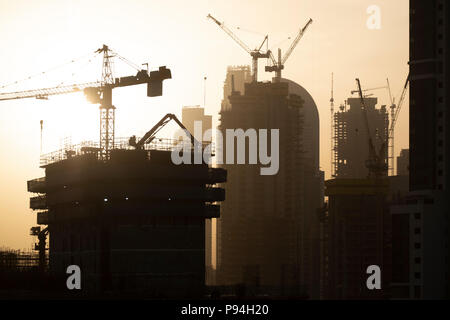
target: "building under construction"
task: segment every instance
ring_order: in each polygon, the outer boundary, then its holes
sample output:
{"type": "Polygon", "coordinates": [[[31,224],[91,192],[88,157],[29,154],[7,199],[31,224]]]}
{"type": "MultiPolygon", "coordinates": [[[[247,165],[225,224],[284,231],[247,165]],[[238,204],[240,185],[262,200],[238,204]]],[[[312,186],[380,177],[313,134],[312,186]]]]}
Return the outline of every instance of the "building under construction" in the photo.
{"type": "MultiPolygon", "coordinates": [[[[333,129],[334,133],[333,140],[333,159],[332,168],[333,176],[337,178],[348,178],[353,179],[366,178],[369,174],[366,162],[369,156],[369,148],[367,131],[364,125],[364,117],[361,106],[360,98],[348,98],[344,104],[340,106],[339,111],[334,113],[333,129]]],[[[384,105],[379,108],[376,107],[378,99],[375,97],[364,97],[364,99],[369,126],[369,130],[372,137],[375,149],[378,151],[387,140],[389,127],[389,118],[387,110],[384,105]]],[[[388,159],[388,147],[385,143],[384,150],[384,155],[386,163],[388,159]]]]}
{"type": "Polygon", "coordinates": [[[167,114],[139,140],[134,136],[129,139],[115,139],[115,109],[112,91],[116,88],[147,84],[147,97],[162,96],[163,80],[171,79],[171,71],[164,66],[154,71],[142,69],[110,49],[106,44],[91,54],[103,56],[101,81],[13,92],[0,93],[0,100],[31,98],[45,99],[53,95],[73,93],[82,91],[90,102],[100,106],[100,138],[98,143],[85,143],[42,156],[41,167],[45,169],[45,176],[28,182],[28,191],[35,194],[30,200],[30,207],[37,212],[37,227],[31,228],[31,234],[38,237],[39,265],[41,271],[47,271],[47,252],[49,275],[65,278],[68,265],[80,266],[83,294],[96,295],[105,293],[144,294],[151,296],[201,296],[205,285],[205,220],[219,216],[220,212],[218,202],[224,200],[224,190],[213,185],[226,182],[226,170],[210,167],[206,160],[192,162],[204,148],[178,119],[174,114],[167,114]],[[171,120],[175,121],[191,139],[188,144],[182,141],[156,138],[156,134],[171,120]],[[136,74],[114,78],[112,65],[116,56],[138,70],[136,74]],[[174,164],[173,154],[190,161],[174,164]],[[49,236],[49,244],[47,249],[46,240],[49,236]]]}
{"type": "Polygon", "coordinates": [[[320,286],[322,299],[386,299],[391,297],[392,261],[393,248],[392,233],[392,218],[388,206],[400,201],[407,191],[408,177],[404,175],[388,177],[388,145],[390,132],[388,113],[385,106],[376,107],[377,98],[364,96],[358,78],[359,98],[348,98],[345,104],[340,106],[339,111],[334,114],[333,159],[332,167],[334,179],[325,182],[325,193],[328,197],[328,206],[320,212],[321,230],[321,277],[320,286]],[[368,266],[379,266],[382,273],[381,280],[381,290],[369,290],[366,284],[368,266]]]}
{"type": "MultiPolygon", "coordinates": [[[[322,205],[323,197],[321,190],[322,175],[318,167],[318,118],[317,109],[312,99],[302,87],[288,80],[270,83],[244,81],[249,74],[249,69],[241,67],[238,71],[236,67],[228,69],[224,90],[219,129],[225,134],[227,129],[268,129],[279,129],[279,171],[274,175],[260,175],[260,165],[248,164],[226,164],[221,166],[227,170],[228,178],[225,186],[227,198],[222,207],[221,216],[218,222],[218,283],[225,285],[245,284],[249,290],[274,295],[314,296],[314,281],[318,282],[319,277],[318,232],[316,209],[322,205]],[[305,131],[305,121],[309,121],[308,126],[305,131]],[[243,88],[242,93],[236,88],[243,88]]],[[[226,155],[227,145],[223,147],[226,155]]]]}
{"type": "Polygon", "coordinates": [[[328,198],[328,209],[321,214],[322,229],[321,249],[322,255],[321,294],[323,299],[378,299],[387,298],[390,280],[392,246],[390,234],[391,220],[387,200],[389,192],[389,184],[387,179],[336,179],[326,181],[326,194],[328,198]],[[382,290],[369,290],[366,285],[366,281],[369,275],[365,272],[370,265],[379,266],[382,271],[382,290]]]}
{"type": "Polygon", "coordinates": [[[205,219],[219,216],[219,206],[215,203],[224,199],[224,190],[212,186],[227,179],[225,170],[212,168],[205,164],[188,164],[174,165],[171,160],[171,149],[175,144],[166,141],[150,144],[149,148],[132,150],[118,147],[110,151],[110,159],[105,160],[100,157],[99,149],[91,147],[76,147],[44,158],[45,177],[28,182],[28,191],[39,194],[30,199],[30,207],[37,211],[38,224],[47,225],[50,237],[49,248],[49,270],[51,274],[64,274],[69,265],[79,265],[82,271],[82,288],[93,294],[108,291],[133,294],[140,293],[164,296],[200,296],[204,288],[205,278],[205,219]]]}

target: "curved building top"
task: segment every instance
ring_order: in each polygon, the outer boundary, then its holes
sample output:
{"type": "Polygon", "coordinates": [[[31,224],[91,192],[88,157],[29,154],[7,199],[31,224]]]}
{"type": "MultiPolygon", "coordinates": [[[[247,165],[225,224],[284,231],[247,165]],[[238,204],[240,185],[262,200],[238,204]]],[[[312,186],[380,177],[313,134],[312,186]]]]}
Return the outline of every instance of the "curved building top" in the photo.
{"type": "Polygon", "coordinates": [[[305,156],[307,159],[307,164],[310,158],[313,168],[319,170],[319,149],[320,145],[319,140],[319,131],[320,127],[318,110],[316,104],[314,100],[307,90],[297,83],[293,81],[288,79],[282,78],[280,82],[284,82],[288,83],[289,93],[299,95],[304,101],[303,113],[304,117],[304,135],[303,144],[305,152],[305,156]]]}

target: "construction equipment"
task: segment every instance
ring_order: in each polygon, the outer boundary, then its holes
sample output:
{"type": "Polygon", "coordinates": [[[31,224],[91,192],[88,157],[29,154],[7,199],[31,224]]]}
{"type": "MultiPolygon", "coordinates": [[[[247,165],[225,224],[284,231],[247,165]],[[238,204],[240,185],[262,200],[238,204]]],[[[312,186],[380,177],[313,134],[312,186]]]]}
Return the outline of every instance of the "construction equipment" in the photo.
{"type": "Polygon", "coordinates": [[[357,86],[360,98],[362,114],[363,114],[363,121],[365,126],[366,132],[368,139],[369,153],[368,158],[366,161],[366,166],[369,171],[369,178],[378,178],[386,175],[388,168],[386,161],[385,163],[386,151],[386,145],[387,139],[382,142],[379,152],[377,152],[375,148],[370,130],[367,112],[366,108],[362,88],[361,90],[360,80],[356,77],[357,86]]]}
{"type": "Polygon", "coordinates": [[[394,153],[394,132],[396,123],[403,103],[406,95],[407,88],[409,81],[409,73],[404,84],[397,106],[395,104],[395,100],[391,99],[392,102],[391,107],[391,121],[388,133],[389,141],[389,159],[391,162],[389,165],[390,170],[390,175],[394,175],[394,162],[395,164],[394,158],[395,154],[394,153]]]}
{"type": "Polygon", "coordinates": [[[155,125],[136,143],[136,136],[132,136],[129,140],[129,145],[137,149],[143,149],[145,144],[148,144],[152,142],[158,132],[169,122],[173,120],[182,128],[188,137],[190,137],[191,143],[194,147],[201,145],[195,138],[175,115],[171,113],[167,114],[155,125]]]}
{"type": "Polygon", "coordinates": [[[281,48],[278,49],[278,60],[275,60],[274,56],[270,50],[268,51],[270,59],[271,59],[272,65],[266,66],[265,69],[266,72],[275,72],[275,82],[279,82],[281,78],[281,72],[284,68],[284,65],[291,54],[303,36],[310,24],[314,21],[310,18],[304,27],[300,29],[296,37],[287,51],[282,58],[281,55],[281,48]]]}
{"type": "MultiPolygon", "coordinates": [[[[384,89],[388,89],[390,94],[390,88],[388,78],[387,81],[387,86],[383,86],[367,89],[362,90],[362,92],[372,91],[375,90],[384,89]]],[[[353,90],[352,89],[351,94],[359,93],[359,90],[353,90]]],[[[370,95],[364,95],[364,97],[368,97],[370,95]]]]}
{"type": "Polygon", "coordinates": [[[141,84],[147,84],[147,96],[153,97],[162,95],[162,84],[163,80],[171,78],[171,71],[164,66],[160,67],[158,71],[154,71],[148,72],[147,70],[139,69],[136,75],[117,78],[114,78],[112,72],[112,58],[117,57],[129,63],[126,59],[111,50],[106,44],[93,53],[103,54],[102,81],[68,85],[15,92],[4,93],[0,93],[0,100],[8,100],[29,98],[46,99],[50,96],[78,92],[83,91],[89,102],[96,104],[100,104],[100,146],[102,159],[109,159],[110,150],[114,148],[115,114],[115,107],[112,103],[112,89],[116,88],[136,85],[141,84]]]}
{"type": "MultiPolygon", "coordinates": [[[[395,97],[392,97],[392,95],[389,81],[388,77],[386,80],[388,85],[369,89],[362,90],[362,92],[365,92],[382,89],[387,89],[389,94],[390,104],[390,125],[388,131],[388,165],[389,175],[393,176],[395,168],[395,159],[394,136],[394,132],[397,119],[406,94],[407,87],[409,80],[409,75],[408,75],[402,90],[399,101],[397,105],[395,103],[395,97]]],[[[359,90],[352,90],[351,92],[352,94],[359,93],[359,90]]],[[[364,95],[364,97],[368,97],[370,95],[364,95]]]]}
{"type": "Polygon", "coordinates": [[[212,20],[222,29],[252,57],[252,81],[257,83],[258,71],[258,59],[263,58],[270,58],[270,51],[266,49],[266,52],[261,52],[262,47],[268,40],[268,36],[266,35],[260,46],[256,49],[252,50],[242,41],[228,28],[224,25],[226,24],[220,22],[215,18],[212,15],[208,14],[207,18],[212,20]]]}
{"type": "Polygon", "coordinates": [[[38,226],[30,228],[30,235],[35,236],[37,236],[39,242],[35,244],[34,250],[38,251],[39,253],[39,271],[44,272],[46,268],[46,239],[48,235],[49,232],[47,227],[41,230],[42,229],[38,226]]]}

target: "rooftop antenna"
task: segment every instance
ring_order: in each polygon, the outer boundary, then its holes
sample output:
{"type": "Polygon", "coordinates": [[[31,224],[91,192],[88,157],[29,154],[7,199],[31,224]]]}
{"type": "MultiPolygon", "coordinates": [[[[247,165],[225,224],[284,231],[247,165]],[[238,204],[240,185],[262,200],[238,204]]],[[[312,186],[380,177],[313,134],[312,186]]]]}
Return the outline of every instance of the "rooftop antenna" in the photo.
{"type": "Polygon", "coordinates": [[[203,99],[204,97],[203,101],[204,99],[203,103],[204,102],[203,106],[204,104],[204,108],[206,108],[206,82],[207,78],[208,77],[204,76],[204,89],[203,87],[204,91],[204,96],[203,99]]]}
{"type": "Polygon", "coordinates": [[[330,109],[330,113],[331,133],[330,132],[331,140],[331,151],[330,155],[331,163],[331,176],[334,177],[336,173],[334,172],[336,171],[334,167],[335,163],[334,162],[334,115],[334,74],[332,71],[331,76],[331,88],[330,109]]]}
{"type": "Polygon", "coordinates": [[[43,143],[43,120],[40,120],[40,155],[42,155],[43,143]]]}

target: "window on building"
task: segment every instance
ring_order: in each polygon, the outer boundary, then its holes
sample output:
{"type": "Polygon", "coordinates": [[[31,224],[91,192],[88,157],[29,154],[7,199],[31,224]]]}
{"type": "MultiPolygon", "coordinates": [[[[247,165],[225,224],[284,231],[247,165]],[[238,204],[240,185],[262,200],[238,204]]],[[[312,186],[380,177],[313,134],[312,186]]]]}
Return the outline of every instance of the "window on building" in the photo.
{"type": "Polygon", "coordinates": [[[414,276],[416,280],[417,279],[420,279],[421,277],[421,273],[419,272],[415,272],[414,276]]]}
{"type": "Polygon", "coordinates": [[[420,299],[421,297],[421,287],[419,286],[415,286],[414,289],[414,298],[416,299],[420,299]]]}
{"type": "Polygon", "coordinates": [[[416,234],[420,234],[421,233],[421,229],[419,228],[415,228],[414,234],[415,233],[416,234]]]}
{"type": "Polygon", "coordinates": [[[419,243],[415,243],[414,245],[415,249],[420,249],[421,248],[421,244],[419,243]]]}
{"type": "Polygon", "coordinates": [[[421,258],[420,257],[416,257],[414,261],[415,261],[416,264],[421,264],[421,258]]]}

